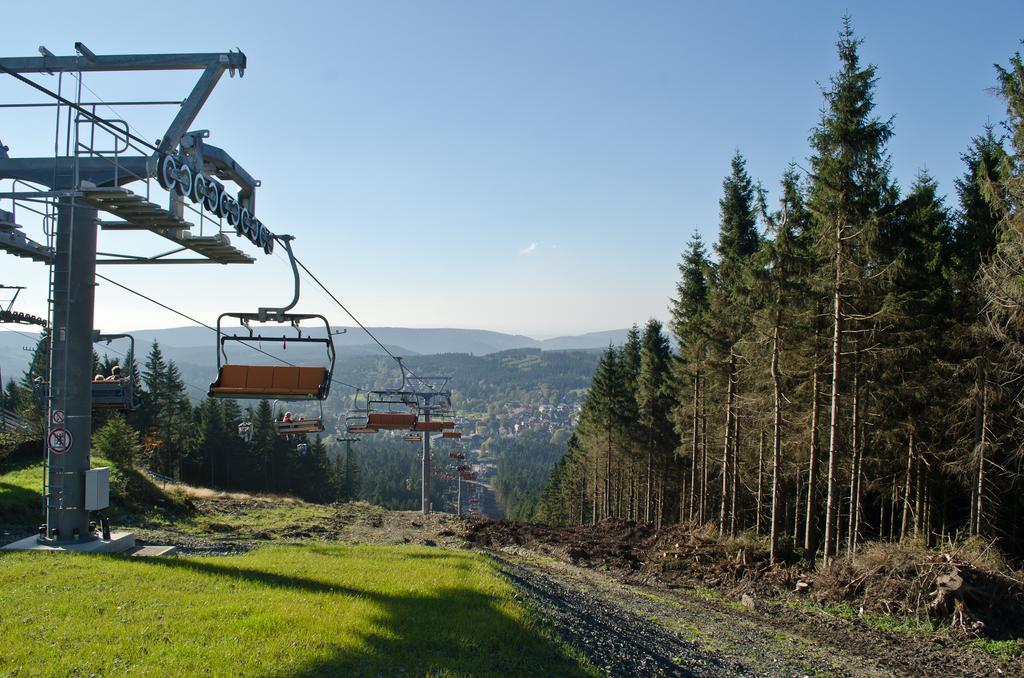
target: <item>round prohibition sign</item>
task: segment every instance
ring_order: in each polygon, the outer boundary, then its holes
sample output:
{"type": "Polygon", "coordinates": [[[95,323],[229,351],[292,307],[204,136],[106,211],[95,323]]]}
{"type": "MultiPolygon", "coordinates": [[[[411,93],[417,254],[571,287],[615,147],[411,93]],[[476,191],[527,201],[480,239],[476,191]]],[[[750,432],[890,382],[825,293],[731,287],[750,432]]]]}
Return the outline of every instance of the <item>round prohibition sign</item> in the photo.
{"type": "Polygon", "coordinates": [[[54,410],[51,417],[52,423],[55,425],[62,425],[65,421],[65,414],[63,410],[54,410]]]}
{"type": "Polygon", "coordinates": [[[47,440],[48,446],[51,451],[56,454],[61,454],[71,449],[73,442],[73,438],[71,432],[63,428],[55,428],[50,431],[47,440]]]}

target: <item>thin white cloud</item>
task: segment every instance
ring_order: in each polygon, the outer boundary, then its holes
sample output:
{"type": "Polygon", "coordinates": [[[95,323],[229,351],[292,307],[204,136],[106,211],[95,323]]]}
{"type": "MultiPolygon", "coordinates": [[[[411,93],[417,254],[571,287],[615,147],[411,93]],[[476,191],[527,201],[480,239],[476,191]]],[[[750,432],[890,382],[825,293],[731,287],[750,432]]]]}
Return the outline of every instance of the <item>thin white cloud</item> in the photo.
{"type": "Polygon", "coordinates": [[[519,250],[519,255],[527,255],[533,252],[537,249],[538,245],[536,242],[532,242],[525,248],[519,250]]]}

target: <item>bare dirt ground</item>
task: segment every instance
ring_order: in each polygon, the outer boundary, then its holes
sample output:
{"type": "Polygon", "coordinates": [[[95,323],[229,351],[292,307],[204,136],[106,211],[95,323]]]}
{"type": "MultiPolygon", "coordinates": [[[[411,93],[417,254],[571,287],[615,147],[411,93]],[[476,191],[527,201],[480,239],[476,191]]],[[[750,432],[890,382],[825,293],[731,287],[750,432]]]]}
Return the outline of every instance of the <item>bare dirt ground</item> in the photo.
{"type": "MultiPolygon", "coordinates": [[[[966,642],[940,633],[910,633],[882,630],[857,618],[843,619],[820,610],[811,601],[770,598],[753,593],[736,594],[737,588],[711,588],[670,576],[666,579],[641,559],[652,555],[636,548],[636,530],[653,535],[653,527],[619,526],[624,532],[616,536],[616,528],[590,533],[583,531],[479,521],[467,525],[467,539],[493,553],[509,577],[562,637],[610,675],[906,675],[1024,675],[1024,662],[1018,658],[1005,661],[966,642]]],[[[736,565],[708,564],[711,572],[736,565]]]]}
{"type": "Polygon", "coordinates": [[[564,640],[579,649],[590,661],[611,675],[683,675],[722,676],[745,675],[785,676],[824,675],[877,676],[971,675],[1023,675],[1021,665],[1004,663],[979,650],[918,637],[884,632],[859,622],[849,621],[811,610],[794,611],[779,604],[759,602],[754,609],[695,590],[671,590],[655,586],[624,583],[613,574],[586,569],[540,557],[530,551],[503,548],[496,557],[510,579],[564,640]]]}
{"type": "Polygon", "coordinates": [[[310,541],[359,544],[418,544],[430,546],[461,547],[465,542],[460,521],[447,513],[424,516],[418,512],[391,511],[361,502],[320,505],[307,504],[286,498],[242,496],[194,498],[197,517],[189,521],[161,522],[144,522],[131,527],[139,543],[174,545],[182,555],[221,555],[243,552],[269,541],[302,543],[310,541]]]}

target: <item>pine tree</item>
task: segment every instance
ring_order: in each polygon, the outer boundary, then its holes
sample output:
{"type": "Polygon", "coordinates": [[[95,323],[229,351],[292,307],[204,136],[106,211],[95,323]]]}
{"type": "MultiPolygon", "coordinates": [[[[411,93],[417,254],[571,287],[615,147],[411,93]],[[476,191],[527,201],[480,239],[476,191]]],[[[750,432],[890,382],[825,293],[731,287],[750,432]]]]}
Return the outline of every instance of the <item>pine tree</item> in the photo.
{"type": "Polygon", "coordinates": [[[610,501],[612,460],[622,436],[621,408],[624,400],[623,373],[619,366],[619,351],[613,346],[609,346],[603,354],[597,366],[581,415],[581,423],[585,436],[585,443],[592,465],[592,522],[608,516],[611,505],[610,501]]]}
{"type": "Polygon", "coordinates": [[[618,366],[621,372],[619,378],[622,400],[618,414],[624,427],[622,443],[623,447],[615,484],[622,503],[626,505],[621,511],[616,508],[613,512],[616,517],[626,517],[634,520],[638,518],[640,510],[639,462],[634,448],[638,442],[634,430],[628,423],[637,419],[637,382],[641,369],[641,357],[642,349],[639,329],[635,323],[627,332],[626,338],[621,348],[618,366]]]}
{"type": "Polygon", "coordinates": [[[358,458],[358,452],[350,439],[346,444],[343,462],[344,482],[342,496],[345,501],[349,501],[353,500],[360,495],[361,481],[360,473],[361,469],[358,458]]]}
{"type": "Polygon", "coordinates": [[[668,462],[676,445],[670,416],[674,406],[671,377],[672,354],[668,339],[663,333],[661,322],[651,318],[646,324],[641,342],[642,347],[640,370],[636,383],[637,421],[643,436],[643,443],[646,453],[646,500],[643,520],[660,524],[665,515],[663,494],[656,491],[658,487],[663,488],[668,462]],[[660,477],[661,482],[656,482],[656,476],[660,477]]]}
{"type": "MultiPolygon", "coordinates": [[[[1011,57],[1007,67],[996,65],[999,91],[1006,104],[1007,119],[1004,125],[1008,133],[1005,149],[989,143],[985,149],[991,156],[976,164],[983,196],[998,220],[995,250],[981,266],[980,289],[984,305],[984,328],[988,336],[999,348],[1002,365],[981,371],[976,397],[976,467],[972,500],[974,532],[989,531],[986,524],[993,521],[995,505],[985,506],[986,488],[996,480],[995,474],[986,475],[986,467],[996,463],[988,449],[995,442],[989,434],[989,429],[998,430],[996,423],[998,409],[996,384],[1005,384],[1009,392],[1001,397],[1014,400],[1018,409],[1024,401],[1024,318],[1024,287],[1021,283],[1021,272],[1024,268],[1024,60],[1019,51],[1011,57]]],[[[1021,530],[1017,518],[1022,503],[1009,483],[1010,500],[1004,510],[1014,539],[1019,546],[1021,530]]],[[[1019,460],[1022,447],[1015,425],[1007,441],[1005,453],[1019,460]]],[[[1018,471],[1008,479],[1015,484],[1020,480],[1018,471]]]]}
{"type": "Polygon", "coordinates": [[[41,439],[46,433],[47,425],[45,402],[41,408],[39,398],[49,394],[39,386],[40,382],[48,381],[49,377],[50,343],[50,333],[48,328],[44,328],[34,349],[29,366],[23,376],[21,385],[24,390],[25,397],[21,398],[19,411],[20,415],[33,424],[34,433],[41,439]]]}
{"type": "Polygon", "coordinates": [[[873,117],[876,70],[874,66],[861,67],[858,49],[861,41],[854,36],[850,20],[846,17],[837,45],[841,68],[831,79],[829,89],[824,92],[826,103],[821,120],[811,135],[813,154],[811,158],[812,175],[809,204],[832,275],[832,374],[824,555],[826,562],[830,561],[836,550],[838,476],[842,441],[841,391],[846,369],[843,358],[844,323],[848,314],[852,281],[857,279],[859,260],[851,256],[864,250],[863,244],[874,239],[890,191],[888,162],[884,147],[892,134],[892,123],[873,117]]]}
{"type": "Polygon", "coordinates": [[[224,455],[228,452],[232,437],[224,415],[224,408],[217,399],[203,399],[197,408],[198,440],[190,460],[196,467],[196,475],[204,478],[204,482],[213,488],[223,487],[225,482],[223,475],[218,475],[218,471],[224,468],[224,455]]]}
{"type": "Polygon", "coordinates": [[[690,435],[689,519],[703,521],[706,502],[707,459],[701,454],[700,435],[700,406],[702,394],[701,387],[707,360],[708,332],[707,327],[709,308],[711,268],[700,234],[695,230],[688,244],[682,262],[678,266],[680,279],[676,286],[676,295],[671,304],[672,331],[680,348],[676,364],[677,382],[680,386],[676,419],[680,436],[690,435]],[[682,388],[692,383],[692,399],[685,405],[682,388]]]}
{"type": "Polygon", "coordinates": [[[1011,352],[1019,365],[1024,365],[1024,286],[1019,285],[1020,271],[1024,269],[1024,60],[1018,51],[1010,60],[1008,67],[996,66],[1000,92],[1006,103],[1008,119],[1006,125],[1009,132],[1009,152],[1000,153],[997,176],[992,176],[984,163],[978,167],[983,171],[983,185],[985,198],[1000,219],[998,242],[995,253],[983,268],[983,290],[987,303],[988,328],[991,334],[1011,352]]]}
{"type": "Polygon", "coordinates": [[[245,478],[246,469],[249,465],[247,450],[248,445],[239,437],[238,428],[243,419],[243,413],[236,400],[230,399],[222,401],[221,409],[226,433],[226,438],[223,449],[220,454],[214,454],[214,462],[219,464],[214,473],[219,482],[226,488],[242,488],[246,486],[240,482],[245,478]]]}
{"type": "Polygon", "coordinates": [[[730,500],[737,489],[733,479],[738,458],[738,414],[737,410],[738,362],[738,344],[749,330],[751,313],[750,294],[750,264],[759,247],[754,183],[747,173],[744,157],[737,151],[731,162],[731,174],[723,181],[723,196],[720,201],[720,222],[719,239],[715,246],[718,257],[717,274],[710,297],[710,314],[716,333],[713,343],[720,359],[725,365],[726,395],[724,437],[722,464],[722,490],[719,517],[719,533],[732,532],[735,525],[735,517],[730,500]]]}
{"type": "Polygon", "coordinates": [[[327,447],[318,433],[312,441],[306,441],[307,447],[306,453],[298,457],[296,475],[296,494],[308,501],[322,503],[330,501],[332,497],[331,474],[331,465],[327,453],[327,447]]]}
{"type": "Polygon", "coordinates": [[[968,532],[976,535],[988,531],[986,518],[987,468],[990,464],[991,431],[994,427],[993,407],[1000,391],[992,381],[993,376],[1006,371],[998,344],[985,329],[983,321],[984,300],[977,282],[983,265],[990,262],[997,246],[1000,223],[998,211],[986,199],[986,182],[999,182],[1001,159],[1006,153],[989,126],[984,134],[974,139],[970,149],[961,157],[968,169],[956,182],[960,208],[952,238],[948,276],[954,301],[955,337],[950,360],[963,366],[957,377],[958,389],[964,394],[959,405],[970,415],[964,419],[953,449],[956,457],[950,462],[963,473],[970,489],[968,532]]]}
{"type": "MultiPolygon", "coordinates": [[[[771,384],[772,435],[770,546],[770,563],[778,562],[782,527],[783,437],[783,410],[785,397],[783,380],[784,344],[794,329],[799,329],[797,316],[808,296],[808,283],[806,279],[810,263],[805,242],[809,219],[803,203],[798,175],[791,167],[784,175],[782,181],[781,209],[776,214],[769,214],[763,189],[758,191],[759,206],[771,237],[763,241],[756,265],[757,323],[770,344],[769,377],[771,384]]],[[[757,522],[761,521],[759,500],[757,522]]]]}
{"type": "MultiPolygon", "coordinates": [[[[946,447],[946,405],[952,398],[945,391],[953,376],[944,346],[952,324],[952,295],[947,276],[951,235],[951,224],[948,212],[938,196],[936,183],[925,173],[921,173],[905,199],[900,204],[896,217],[881,233],[881,259],[887,263],[880,275],[882,302],[877,317],[885,332],[876,343],[884,350],[870,376],[888,387],[876,391],[875,398],[885,415],[884,434],[875,436],[876,448],[887,447],[894,452],[906,448],[906,464],[916,479],[934,464],[926,456],[927,451],[946,447]],[[912,437],[915,442],[913,450],[908,442],[912,437]]],[[[917,494],[917,501],[924,500],[931,483],[923,479],[904,486],[904,506],[914,517],[913,534],[927,533],[926,516],[916,509],[911,511],[911,494],[917,494]],[[920,485],[921,495],[915,490],[920,485]]],[[[848,531],[848,544],[853,547],[857,538],[855,527],[858,500],[857,477],[859,469],[858,446],[854,445],[851,461],[851,522],[848,531]]],[[[888,462],[899,463],[901,454],[897,452],[888,462]]],[[[853,431],[852,442],[858,443],[858,431],[853,431]]],[[[860,374],[855,372],[854,387],[860,374]]]]}

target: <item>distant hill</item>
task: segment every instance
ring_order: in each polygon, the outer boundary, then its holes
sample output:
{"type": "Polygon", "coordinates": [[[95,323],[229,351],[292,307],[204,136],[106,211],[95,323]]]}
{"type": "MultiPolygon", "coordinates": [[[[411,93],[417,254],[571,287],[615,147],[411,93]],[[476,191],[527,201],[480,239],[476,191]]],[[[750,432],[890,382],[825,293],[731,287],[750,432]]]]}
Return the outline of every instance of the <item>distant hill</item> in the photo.
{"type": "MultiPolygon", "coordinates": [[[[539,340],[523,335],[473,329],[372,327],[371,331],[396,355],[411,357],[422,355],[451,354],[457,353],[481,356],[519,349],[540,349],[546,351],[603,349],[611,342],[617,345],[624,341],[626,329],[614,330],[539,340]]],[[[203,327],[190,326],[176,328],[135,330],[130,332],[136,339],[140,358],[145,355],[154,340],[159,342],[166,357],[183,366],[191,366],[195,373],[209,374],[209,365],[215,361],[215,342],[213,333],[203,327]]],[[[22,347],[34,346],[32,329],[21,330],[16,331],[0,331],[0,370],[5,380],[10,376],[20,378],[31,356],[22,347]]],[[[379,355],[381,351],[359,327],[338,327],[334,330],[346,330],[334,338],[339,359],[379,355]]],[[[260,344],[263,349],[286,358],[292,355],[297,361],[314,349],[308,346],[292,345],[284,349],[275,342],[260,344]]],[[[245,359],[256,359],[259,355],[239,345],[237,355],[245,359]]],[[[118,343],[111,346],[112,351],[125,351],[125,345],[118,343]]]]}
{"type": "Polygon", "coordinates": [[[605,349],[609,344],[622,345],[625,341],[628,329],[613,330],[587,333],[582,335],[557,337],[541,341],[539,347],[543,350],[571,350],[594,349],[605,349]]]}

